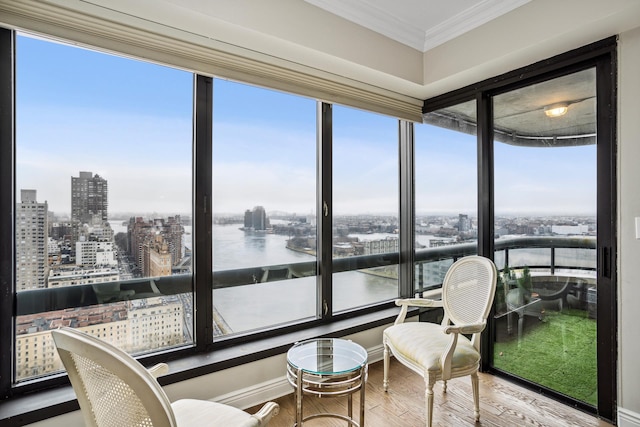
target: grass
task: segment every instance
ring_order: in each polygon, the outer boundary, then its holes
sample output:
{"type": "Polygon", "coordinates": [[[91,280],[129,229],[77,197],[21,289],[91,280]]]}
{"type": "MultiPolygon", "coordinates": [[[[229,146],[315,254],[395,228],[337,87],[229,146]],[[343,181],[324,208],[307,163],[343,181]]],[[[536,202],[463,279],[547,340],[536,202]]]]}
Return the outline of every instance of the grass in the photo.
{"type": "Polygon", "coordinates": [[[525,326],[522,339],[518,342],[517,332],[495,344],[495,352],[494,363],[495,367],[595,406],[597,402],[596,330],[596,320],[588,318],[586,311],[569,309],[562,312],[547,311],[543,321],[536,320],[537,324],[525,326]]]}

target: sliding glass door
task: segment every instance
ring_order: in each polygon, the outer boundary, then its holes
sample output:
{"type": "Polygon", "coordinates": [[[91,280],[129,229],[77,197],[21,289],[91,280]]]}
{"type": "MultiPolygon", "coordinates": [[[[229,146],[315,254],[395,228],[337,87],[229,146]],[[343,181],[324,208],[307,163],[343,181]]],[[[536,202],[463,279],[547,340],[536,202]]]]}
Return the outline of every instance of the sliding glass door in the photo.
{"type": "Polygon", "coordinates": [[[597,221],[596,68],[584,70],[493,96],[494,172],[494,258],[500,274],[495,301],[493,364],[495,368],[591,406],[598,406],[597,320],[597,221]]]}

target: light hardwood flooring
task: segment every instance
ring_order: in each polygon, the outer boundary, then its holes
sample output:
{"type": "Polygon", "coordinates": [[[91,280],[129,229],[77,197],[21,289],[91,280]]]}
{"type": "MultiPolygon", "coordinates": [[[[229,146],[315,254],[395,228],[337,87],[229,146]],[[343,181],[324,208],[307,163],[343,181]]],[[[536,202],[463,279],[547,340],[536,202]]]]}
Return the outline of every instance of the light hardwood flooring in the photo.
{"type": "MultiPolygon", "coordinates": [[[[518,386],[504,379],[480,373],[480,424],[474,423],[470,378],[459,378],[448,382],[447,393],[443,393],[441,382],[434,389],[434,405],[433,426],[499,426],[518,427],[522,426],[553,427],[608,427],[612,425],[595,417],[518,386]]],[[[389,392],[385,393],[382,388],[383,368],[382,361],[370,365],[365,400],[365,427],[416,427],[425,425],[424,382],[422,378],[392,359],[391,363],[389,392]]],[[[304,396],[304,414],[323,412],[335,412],[347,415],[347,397],[333,398],[319,398],[312,396],[304,396]]],[[[269,422],[269,427],[292,427],[295,422],[295,405],[293,393],[275,400],[280,406],[280,413],[269,422]]],[[[329,418],[317,418],[304,423],[305,427],[323,426],[332,427],[343,427],[347,425],[345,421],[329,418]]],[[[359,393],[355,393],[353,398],[354,412],[357,421],[359,410],[359,393]]],[[[255,412],[259,407],[248,409],[250,413],[255,412]]]]}

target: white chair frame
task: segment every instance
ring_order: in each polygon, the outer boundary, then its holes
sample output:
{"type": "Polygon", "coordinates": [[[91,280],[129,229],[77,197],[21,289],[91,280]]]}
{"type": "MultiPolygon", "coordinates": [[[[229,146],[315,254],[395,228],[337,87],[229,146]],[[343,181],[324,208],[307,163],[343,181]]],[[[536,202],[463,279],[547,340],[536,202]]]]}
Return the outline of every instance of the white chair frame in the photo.
{"type": "Polygon", "coordinates": [[[396,305],[400,306],[401,310],[393,326],[386,329],[383,335],[384,357],[384,372],[383,387],[386,392],[389,385],[388,376],[391,353],[401,363],[424,378],[426,385],[426,426],[431,427],[432,423],[434,398],[433,389],[436,381],[444,381],[444,392],[446,392],[447,380],[470,375],[472,384],[475,422],[480,421],[478,373],[480,362],[480,336],[486,325],[486,321],[494,299],[497,277],[497,271],[493,262],[487,258],[478,256],[469,256],[460,259],[450,266],[445,276],[441,290],[435,290],[424,296],[434,297],[441,294],[442,299],[414,298],[397,300],[396,305]],[[451,336],[442,346],[432,346],[428,343],[418,344],[395,343],[405,332],[413,333],[416,328],[405,322],[409,307],[443,307],[444,317],[441,325],[421,321],[418,328],[426,334],[443,334],[451,336]],[[466,351],[472,353],[473,363],[465,364],[454,358],[461,342],[466,346],[466,351]],[[436,352],[437,361],[430,366],[425,366],[420,363],[421,358],[416,356],[415,352],[421,353],[436,352]],[[469,340],[463,335],[472,335],[469,347],[469,340]],[[412,352],[402,352],[410,346],[412,352]]]}
{"type": "Polygon", "coordinates": [[[279,406],[274,402],[267,402],[257,413],[252,415],[231,406],[206,400],[184,399],[171,403],[164,391],[155,378],[169,372],[168,364],[161,363],[147,370],[130,355],[112,345],[83,332],[70,328],[61,328],[51,332],[53,339],[77,397],[86,426],[93,427],[195,427],[204,425],[226,427],[255,427],[266,426],[271,418],[279,412],[279,406]]]}

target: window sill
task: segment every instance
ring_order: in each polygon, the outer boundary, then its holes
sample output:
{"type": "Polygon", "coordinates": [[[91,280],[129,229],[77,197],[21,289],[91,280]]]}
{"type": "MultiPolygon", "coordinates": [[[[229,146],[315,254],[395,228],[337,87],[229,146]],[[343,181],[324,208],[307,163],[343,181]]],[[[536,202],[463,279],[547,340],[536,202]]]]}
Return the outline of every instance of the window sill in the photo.
{"type": "MultiPolygon", "coordinates": [[[[316,337],[340,337],[360,332],[393,322],[400,310],[395,307],[312,327],[308,329],[284,334],[255,341],[169,361],[170,373],[158,379],[163,386],[219,371],[280,354],[285,353],[295,342],[316,337]]],[[[0,402],[0,424],[4,427],[20,427],[80,409],[70,384],[51,389],[14,397],[0,402]]]]}

